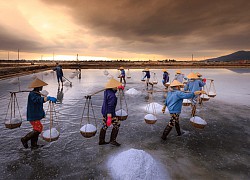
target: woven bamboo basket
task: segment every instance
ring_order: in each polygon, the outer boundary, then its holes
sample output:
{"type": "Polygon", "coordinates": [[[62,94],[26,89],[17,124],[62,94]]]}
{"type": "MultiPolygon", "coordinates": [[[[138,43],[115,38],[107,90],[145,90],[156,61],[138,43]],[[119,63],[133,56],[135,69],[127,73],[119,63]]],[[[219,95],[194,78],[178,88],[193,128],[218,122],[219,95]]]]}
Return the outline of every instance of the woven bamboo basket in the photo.
{"type": "Polygon", "coordinates": [[[128,76],[126,77],[129,79],[132,77],[128,76]]]}
{"type": "Polygon", "coordinates": [[[51,138],[47,138],[43,136],[42,135],[43,140],[48,141],[46,142],[50,142],[58,140],[59,136],[59,134],[57,137],[51,138]]]}
{"type": "Polygon", "coordinates": [[[128,115],[124,116],[117,116],[118,120],[123,121],[127,119],[128,115]]]}
{"type": "Polygon", "coordinates": [[[158,82],[157,81],[153,81],[153,84],[157,84],[158,82]]]}
{"type": "Polygon", "coordinates": [[[83,137],[88,138],[92,138],[90,137],[96,136],[94,135],[98,132],[96,131],[90,132],[86,132],[80,131],[80,133],[81,133],[83,137]]]}
{"type": "Polygon", "coordinates": [[[203,97],[201,95],[201,100],[204,101],[209,101],[209,98],[203,97]]]}
{"type": "Polygon", "coordinates": [[[147,124],[154,124],[158,121],[156,120],[152,120],[144,119],[147,124]]]}
{"type": "Polygon", "coordinates": [[[192,118],[190,120],[190,122],[195,128],[204,129],[204,128],[207,124],[205,120],[204,119],[205,123],[206,124],[201,124],[197,122],[195,122],[195,116],[194,118],[193,116],[194,120],[191,120],[192,118]]]}
{"type": "Polygon", "coordinates": [[[5,123],[5,127],[9,129],[13,129],[17,128],[21,126],[22,122],[18,123],[11,124],[5,123]]]}
{"type": "Polygon", "coordinates": [[[215,94],[208,94],[209,97],[215,97],[217,95],[215,94]]]}

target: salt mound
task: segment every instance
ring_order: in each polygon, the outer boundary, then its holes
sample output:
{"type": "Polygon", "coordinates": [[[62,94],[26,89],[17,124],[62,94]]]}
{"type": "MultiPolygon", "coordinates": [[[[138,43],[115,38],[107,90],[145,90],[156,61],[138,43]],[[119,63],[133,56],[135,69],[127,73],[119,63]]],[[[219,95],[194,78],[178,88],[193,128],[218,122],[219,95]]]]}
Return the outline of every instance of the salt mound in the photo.
{"type": "Polygon", "coordinates": [[[7,120],[6,119],[5,124],[17,124],[22,122],[22,120],[17,118],[13,118],[9,120],[7,120]]]}
{"type": "Polygon", "coordinates": [[[105,76],[109,75],[109,72],[106,70],[103,71],[103,72],[105,76]]]}
{"type": "Polygon", "coordinates": [[[190,117],[190,121],[195,123],[198,124],[207,125],[206,121],[199,117],[200,116],[195,116],[191,118],[190,117]]]}
{"type": "Polygon", "coordinates": [[[122,109],[121,109],[117,111],[116,112],[116,116],[127,116],[128,115],[126,111],[122,109]]]}
{"type": "Polygon", "coordinates": [[[155,102],[153,102],[151,103],[146,105],[145,109],[147,113],[152,113],[150,114],[158,113],[162,113],[162,110],[163,106],[155,102]]]}
{"type": "Polygon", "coordinates": [[[48,74],[48,72],[45,72],[44,75],[47,76],[48,74]]]}
{"type": "Polygon", "coordinates": [[[148,115],[145,115],[144,119],[148,120],[152,120],[153,121],[157,120],[157,117],[155,115],[151,114],[146,114],[148,115]]]}
{"type": "Polygon", "coordinates": [[[44,90],[43,90],[39,92],[45,96],[46,96],[50,93],[48,91],[44,90]]]}
{"type": "Polygon", "coordinates": [[[110,73],[107,77],[108,79],[112,79],[113,77],[110,73]]]}
{"type": "Polygon", "coordinates": [[[45,138],[49,138],[47,139],[53,138],[57,138],[58,137],[60,133],[54,128],[51,128],[51,131],[50,129],[43,132],[42,136],[45,138]]]}
{"type": "Polygon", "coordinates": [[[69,75],[69,78],[73,79],[76,75],[75,73],[71,73],[73,74],[69,75]]]}
{"type": "Polygon", "coordinates": [[[70,82],[67,81],[67,82],[62,85],[66,86],[70,86],[70,82]]]}
{"type": "Polygon", "coordinates": [[[82,126],[80,130],[82,132],[93,132],[97,131],[97,129],[94,125],[90,124],[85,124],[87,125],[82,126]]]}
{"type": "Polygon", "coordinates": [[[133,95],[137,95],[141,94],[141,91],[137,91],[136,89],[132,88],[131,88],[125,92],[126,94],[133,95]]]}
{"type": "Polygon", "coordinates": [[[12,84],[16,84],[20,83],[19,79],[17,78],[15,78],[11,80],[10,83],[12,84]]]}
{"type": "Polygon", "coordinates": [[[206,99],[210,99],[210,97],[208,95],[204,94],[203,94],[199,97],[206,99]]]}
{"type": "Polygon", "coordinates": [[[211,91],[207,94],[210,95],[216,95],[216,92],[211,91]]]}
{"type": "Polygon", "coordinates": [[[36,79],[38,77],[36,75],[32,75],[32,79],[36,79]]]}
{"type": "Polygon", "coordinates": [[[151,155],[142,150],[133,149],[129,149],[129,150],[123,152],[117,155],[113,158],[108,163],[110,167],[110,171],[113,178],[113,179],[134,180],[139,180],[146,179],[144,180],[159,179],[165,179],[165,180],[169,179],[165,173],[162,167],[155,161],[151,155]]]}
{"type": "Polygon", "coordinates": [[[183,103],[190,103],[192,102],[188,99],[183,99],[183,103]]]}

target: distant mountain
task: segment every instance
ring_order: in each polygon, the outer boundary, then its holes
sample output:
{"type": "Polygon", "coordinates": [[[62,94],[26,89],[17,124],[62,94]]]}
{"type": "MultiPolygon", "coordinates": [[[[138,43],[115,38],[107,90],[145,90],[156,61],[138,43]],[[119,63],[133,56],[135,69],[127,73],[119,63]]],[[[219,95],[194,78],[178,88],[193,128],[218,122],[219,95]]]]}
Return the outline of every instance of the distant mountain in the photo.
{"type": "Polygon", "coordinates": [[[207,59],[203,61],[206,61],[210,62],[213,61],[233,61],[246,60],[250,60],[250,51],[238,51],[236,52],[235,52],[231,54],[223,56],[222,56],[215,58],[207,59]]]}

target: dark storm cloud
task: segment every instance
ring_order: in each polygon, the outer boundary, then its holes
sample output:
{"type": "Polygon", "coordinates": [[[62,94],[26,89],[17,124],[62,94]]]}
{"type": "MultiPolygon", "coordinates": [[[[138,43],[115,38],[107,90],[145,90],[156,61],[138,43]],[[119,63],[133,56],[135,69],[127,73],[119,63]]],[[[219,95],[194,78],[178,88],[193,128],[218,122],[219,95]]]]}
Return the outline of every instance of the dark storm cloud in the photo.
{"type": "MultiPolygon", "coordinates": [[[[207,36],[214,32],[220,31],[233,32],[235,27],[243,25],[249,24],[250,10],[249,12],[250,0],[220,0],[212,1],[190,0],[136,0],[111,0],[105,1],[93,0],[89,1],[85,0],[74,0],[70,1],[66,0],[56,0],[52,1],[48,0],[42,0],[49,4],[57,4],[69,7],[77,23],[91,28],[96,34],[112,36],[118,37],[126,40],[129,39],[147,42],[156,37],[175,37],[177,38],[194,33],[198,35],[207,36]]],[[[242,34],[238,34],[240,38],[242,34]]]]}

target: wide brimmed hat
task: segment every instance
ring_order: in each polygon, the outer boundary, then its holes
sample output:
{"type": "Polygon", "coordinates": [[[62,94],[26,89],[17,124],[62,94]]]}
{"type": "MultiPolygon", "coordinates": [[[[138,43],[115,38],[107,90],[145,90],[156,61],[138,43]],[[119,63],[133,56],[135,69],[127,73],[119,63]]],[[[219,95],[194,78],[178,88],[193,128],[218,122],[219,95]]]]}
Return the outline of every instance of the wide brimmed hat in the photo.
{"type": "Polygon", "coordinates": [[[188,74],[187,77],[189,79],[198,79],[198,78],[197,74],[196,74],[192,72],[188,74]]]}
{"type": "Polygon", "coordinates": [[[174,80],[174,81],[170,83],[170,87],[176,87],[177,86],[184,87],[184,84],[183,84],[177,80],[174,80]]]}
{"type": "Polygon", "coordinates": [[[119,70],[124,70],[124,67],[120,67],[119,70]]]}
{"type": "Polygon", "coordinates": [[[106,89],[118,87],[119,86],[123,84],[118,81],[112,78],[113,79],[111,79],[106,83],[105,87],[106,89]]]}
{"type": "Polygon", "coordinates": [[[176,70],[176,74],[181,74],[181,71],[180,70],[176,70]]]}
{"type": "Polygon", "coordinates": [[[35,79],[35,80],[31,82],[31,84],[27,87],[29,88],[33,88],[40,87],[48,85],[48,84],[38,78],[35,79]]]}
{"type": "Polygon", "coordinates": [[[148,70],[150,69],[146,68],[142,71],[150,71],[148,70]]]}
{"type": "Polygon", "coordinates": [[[167,69],[162,69],[163,72],[167,72],[167,69]]]}

